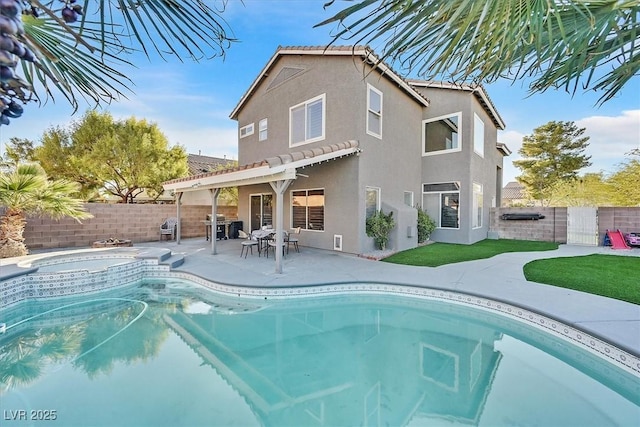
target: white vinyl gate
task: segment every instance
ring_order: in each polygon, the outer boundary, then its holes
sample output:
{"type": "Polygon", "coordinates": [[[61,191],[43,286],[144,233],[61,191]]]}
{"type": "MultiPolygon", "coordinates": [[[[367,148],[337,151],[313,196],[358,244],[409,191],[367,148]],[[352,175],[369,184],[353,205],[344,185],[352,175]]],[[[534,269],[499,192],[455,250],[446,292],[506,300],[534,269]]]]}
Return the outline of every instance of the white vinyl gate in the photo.
{"type": "Polygon", "coordinates": [[[581,245],[598,246],[598,220],[596,207],[567,207],[567,244],[581,245]]]}

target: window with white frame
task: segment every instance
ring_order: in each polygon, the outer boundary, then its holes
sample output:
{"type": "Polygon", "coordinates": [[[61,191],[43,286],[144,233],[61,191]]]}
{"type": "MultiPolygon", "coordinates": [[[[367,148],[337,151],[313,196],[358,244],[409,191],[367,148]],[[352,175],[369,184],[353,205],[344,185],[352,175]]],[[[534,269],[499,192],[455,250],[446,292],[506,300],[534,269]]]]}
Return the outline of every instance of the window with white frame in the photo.
{"type": "Polygon", "coordinates": [[[379,90],[368,84],[367,101],[368,108],[367,119],[367,133],[380,138],[382,137],[382,117],[383,95],[379,90]]]}
{"type": "Polygon", "coordinates": [[[290,146],[295,146],[321,140],[325,138],[325,94],[316,97],[290,108],[290,146]]]}
{"type": "Polygon", "coordinates": [[[240,135],[240,138],[243,138],[253,134],[254,132],[254,123],[251,123],[251,124],[241,127],[239,131],[240,135]]]}
{"type": "Polygon", "coordinates": [[[292,221],[292,228],[300,227],[305,230],[320,231],[324,231],[324,219],[325,197],[324,189],[311,189],[309,190],[295,190],[291,192],[291,201],[292,211],[291,215],[292,221]]]}
{"type": "Polygon", "coordinates": [[[263,141],[267,139],[268,133],[268,120],[265,118],[259,121],[259,141],[263,141]]]}
{"type": "Polygon", "coordinates": [[[460,198],[460,186],[459,182],[448,182],[442,183],[423,184],[423,208],[436,222],[438,228],[451,228],[455,229],[459,228],[460,198]]]}
{"type": "Polygon", "coordinates": [[[474,151],[481,156],[484,157],[484,142],[485,144],[484,135],[484,123],[478,115],[474,113],[474,151]]]}
{"type": "Polygon", "coordinates": [[[414,205],[414,193],[411,191],[404,191],[404,204],[408,206],[413,207],[414,205]]]}
{"type": "Polygon", "coordinates": [[[473,182],[473,209],[472,228],[478,228],[482,227],[483,209],[483,185],[473,182]]]}
{"type": "Polygon", "coordinates": [[[423,140],[423,155],[431,155],[457,151],[461,150],[462,139],[460,130],[462,113],[458,113],[437,117],[423,121],[423,130],[422,134],[423,140]]]}
{"type": "Polygon", "coordinates": [[[365,210],[367,219],[374,215],[378,211],[380,210],[380,188],[376,187],[371,187],[367,186],[365,189],[365,210]]]}

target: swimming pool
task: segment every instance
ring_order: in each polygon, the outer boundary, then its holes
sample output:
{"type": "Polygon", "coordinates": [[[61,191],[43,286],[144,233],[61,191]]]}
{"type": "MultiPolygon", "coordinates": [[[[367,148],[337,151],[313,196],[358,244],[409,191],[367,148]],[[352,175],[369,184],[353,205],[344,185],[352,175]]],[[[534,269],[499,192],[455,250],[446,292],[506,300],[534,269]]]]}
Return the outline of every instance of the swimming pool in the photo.
{"type": "Polygon", "coordinates": [[[93,295],[24,302],[1,311],[8,330],[0,338],[0,403],[3,425],[128,426],[293,425],[297,426],[412,425],[573,425],[586,426],[637,425],[640,418],[640,377],[631,364],[624,366],[607,362],[605,352],[591,351],[544,330],[566,327],[557,323],[537,327],[496,312],[471,306],[462,295],[460,302],[413,294],[415,290],[407,288],[405,297],[380,285],[354,284],[343,287],[345,293],[330,293],[331,287],[313,289],[257,291],[254,297],[223,295],[186,280],[152,278],[93,295]],[[300,298],[276,296],[300,291],[317,295],[300,298]]]}

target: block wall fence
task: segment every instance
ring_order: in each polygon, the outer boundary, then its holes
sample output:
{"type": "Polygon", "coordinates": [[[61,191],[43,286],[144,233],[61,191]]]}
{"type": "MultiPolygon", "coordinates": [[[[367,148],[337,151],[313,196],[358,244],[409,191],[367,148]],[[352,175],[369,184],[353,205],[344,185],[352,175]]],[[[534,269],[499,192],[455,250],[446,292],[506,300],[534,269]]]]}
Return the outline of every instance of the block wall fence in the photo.
{"type": "MultiPolygon", "coordinates": [[[[177,206],[172,204],[107,204],[87,203],[84,208],[94,216],[79,223],[73,219],[65,218],[57,221],[47,217],[28,217],[24,234],[26,246],[30,249],[41,249],[83,247],[90,247],[94,241],[105,240],[110,238],[127,239],[131,240],[134,244],[143,242],[156,241],[160,239],[159,228],[167,217],[177,217],[177,206]]],[[[205,226],[202,221],[206,219],[206,215],[211,213],[211,205],[181,205],[181,237],[186,238],[205,236],[205,226]]],[[[218,206],[217,211],[228,219],[237,219],[237,206],[218,206]]],[[[0,209],[0,215],[4,214],[4,209],[0,209]]]]}
{"type": "MultiPolygon", "coordinates": [[[[567,207],[548,207],[544,208],[536,207],[530,208],[491,208],[491,217],[490,232],[502,239],[513,239],[543,241],[562,243],[567,243],[567,207]],[[539,213],[545,216],[543,220],[502,220],[500,216],[506,213],[539,213]]],[[[640,207],[597,207],[598,219],[598,243],[602,246],[606,231],[620,229],[623,233],[634,232],[640,232],[640,207]]]]}
{"type": "MultiPolygon", "coordinates": [[[[24,235],[27,247],[31,249],[44,249],[82,247],[90,247],[94,241],[112,238],[132,240],[133,244],[159,240],[159,227],[166,218],[176,216],[176,206],[168,204],[164,205],[150,204],[85,204],[86,209],[95,217],[80,222],[67,218],[57,221],[47,217],[28,217],[24,235]]],[[[504,239],[536,240],[567,243],[567,207],[548,208],[491,208],[490,233],[504,239]],[[500,219],[501,215],[507,213],[540,213],[546,217],[540,220],[510,221],[500,219]]],[[[640,207],[598,207],[598,244],[602,244],[607,229],[612,230],[619,229],[625,232],[640,232],[640,207]]],[[[183,238],[205,237],[205,227],[202,222],[211,211],[211,207],[207,205],[182,205],[181,210],[181,229],[183,238]]],[[[217,211],[228,219],[237,219],[237,206],[219,206],[217,211]]],[[[4,209],[0,208],[0,215],[4,214],[4,209]]]]}

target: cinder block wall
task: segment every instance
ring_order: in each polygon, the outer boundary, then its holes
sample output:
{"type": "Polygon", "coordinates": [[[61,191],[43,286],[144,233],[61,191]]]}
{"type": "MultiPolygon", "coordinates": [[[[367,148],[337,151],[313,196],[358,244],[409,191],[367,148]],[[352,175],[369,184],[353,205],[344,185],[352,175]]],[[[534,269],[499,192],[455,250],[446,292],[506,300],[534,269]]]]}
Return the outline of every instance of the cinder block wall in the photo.
{"type": "Polygon", "coordinates": [[[598,207],[598,221],[599,243],[601,246],[604,240],[604,236],[607,230],[621,230],[623,233],[636,232],[640,233],[640,208],[634,207],[598,207]]]}
{"type": "Polygon", "coordinates": [[[567,239],[567,209],[560,207],[534,208],[492,208],[491,213],[491,221],[490,230],[498,233],[499,238],[504,239],[531,240],[536,241],[545,241],[561,243],[566,243],[567,239]],[[535,220],[502,220],[500,216],[506,213],[538,213],[544,215],[545,219],[535,220]]]}
{"type": "MultiPolygon", "coordinates": [[[[94,241],[111,238],[128,239],[135,243],[154,241],[159,241],[159,227],[167,217],[176,217],[176,205],[148,204],[96,204],[92,203],[85,205],[86,210],[95,216],[80,223],[72,219],[66,218],[56,221],[48,217],[28,217],[24,235],[27,247],[31,249],[42,249],[90,246],[94,241]]],[[[184,238],[205,236],[205,227],[202,222],[211,211],[211,206],[199,206],[183,205],[181,209],[181,236],[184,238]]],[[[218,213],[223,214],[228,219],[237,219],[237,206],[218,206],[218,213]]]]}

